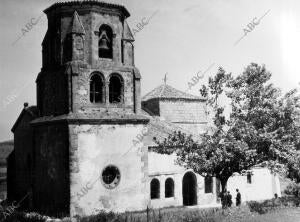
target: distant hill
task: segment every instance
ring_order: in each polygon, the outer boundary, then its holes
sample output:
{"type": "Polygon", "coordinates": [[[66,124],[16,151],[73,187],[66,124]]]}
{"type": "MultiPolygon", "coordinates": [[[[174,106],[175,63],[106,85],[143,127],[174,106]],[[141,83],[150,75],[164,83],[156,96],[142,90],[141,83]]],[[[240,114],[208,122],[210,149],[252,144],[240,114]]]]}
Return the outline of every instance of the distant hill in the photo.
{"type": "Polygon", "coordinates": [[[2,161],[1,160],[3,159],[5,160],[12,151],[14,147],[14,141],[12,140],[8,140],[10,141],[6,141],[0,142],[0,167],[2,165],[2,161]]]}
{"type": "Polygon", "coordinates": [[[6,199],[7,193],[7,185],[6,181],[7,177],[7,164],[6,159],[8,156],[13,150],[14,146],[14,141],[12,140],[8,140],[10,141],[6,141],[0,142],[0,198],[1,200],[6,199]]]}

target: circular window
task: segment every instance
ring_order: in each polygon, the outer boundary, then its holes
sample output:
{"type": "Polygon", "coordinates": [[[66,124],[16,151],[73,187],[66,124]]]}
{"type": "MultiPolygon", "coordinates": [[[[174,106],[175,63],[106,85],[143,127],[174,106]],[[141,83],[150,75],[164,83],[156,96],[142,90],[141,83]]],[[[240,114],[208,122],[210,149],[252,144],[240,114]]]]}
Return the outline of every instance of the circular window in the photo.
{"type": "Polygon", "coordinates": [[[120,180],[120,172],[118,168],[112,165],[109,165],[103,170],[102,175],[102,181],[104,186],[109,189],[113,189],[114,188],[119,184],[120,180]]]}

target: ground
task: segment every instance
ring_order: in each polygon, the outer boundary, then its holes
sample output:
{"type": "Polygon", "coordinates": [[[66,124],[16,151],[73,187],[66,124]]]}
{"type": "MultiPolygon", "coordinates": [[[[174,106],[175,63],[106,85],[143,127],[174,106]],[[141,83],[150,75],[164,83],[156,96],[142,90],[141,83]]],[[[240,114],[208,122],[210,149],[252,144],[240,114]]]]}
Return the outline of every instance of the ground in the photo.
{"type": "MultiPolygon", "coordinates": [[[[149,211],[149,220],[150,222],[158,220],[162,222],[227,222],[300,222],[300,208],[291,208],[293,207],[285,208],[275,208],[268,213],[264,214],[252,213],[247,206],[238,207],[233,207],[229,209],[223,210],[217,208],[203,209],[199,209],[194,207],[190,208],[185,207],[177,208],[167,208],[156,211],[149,211]]],[[[140,214],[140,216],[134,215],[143,221],[147,221],[145,215],[140,214]]],[[[128,221],[135,221],[135,219],[128,215],[128,221]]]]}
{"type": "MultiPolygon", "coordinates": [[[[251,212],[247,204],[240,207],[233,207],[229,209],[213,208],[186,207],[178,207],[158,209],[145,211],[139,212],[129,212],[121,214],[107,213],[101,211],[96,215],[90,216],[83,218],[78,218],[77,222],[94,222],[98,221],[117,222],[165,222],[300,222],[300,207],[275,207],[271,209],[265,214],[259,214],[255,212],[251,212]]],[[[8,222],[22,221],[51,222],[69,222],[74,221],[69,218],[65,218],[61,220],[47,217],[34,213],[26,214],[15,212],[3,221],[8,222]]]]}
{"type": "Polygon", "coordinates": [[[258,215],[254,217],[255,220],[253,221],[262,222],[296,222],[300,221],[300,210],[299,208],[295,208],[293,209],[282,209],[278,211],[274,211],[274,212],[262,215],[258,215]]]}

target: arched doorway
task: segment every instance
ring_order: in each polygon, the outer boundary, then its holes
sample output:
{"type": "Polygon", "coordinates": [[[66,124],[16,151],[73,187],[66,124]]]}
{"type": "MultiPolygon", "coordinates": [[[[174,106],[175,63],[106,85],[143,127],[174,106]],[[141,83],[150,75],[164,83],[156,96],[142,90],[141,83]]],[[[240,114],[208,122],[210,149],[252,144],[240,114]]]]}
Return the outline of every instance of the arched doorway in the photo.
{"type": "Polygon", "coordinates": [[[192,172],[188,172],[184,175],[183,180],[182,189],[183,201],[183,205],[186,206],[190,206],[197,205],[197,180],[196,175],[192,172]]]}

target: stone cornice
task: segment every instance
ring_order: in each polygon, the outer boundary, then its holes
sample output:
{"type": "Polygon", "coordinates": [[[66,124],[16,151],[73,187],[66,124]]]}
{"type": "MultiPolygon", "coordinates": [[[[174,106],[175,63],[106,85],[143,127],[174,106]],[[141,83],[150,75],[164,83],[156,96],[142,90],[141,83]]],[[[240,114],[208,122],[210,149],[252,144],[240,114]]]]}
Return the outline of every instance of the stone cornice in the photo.
{"type": "Polygon", "coordinates": [[[82,7],[83,9],[90,8],[94,10],[95,10],[95,7],[93,6],[98,6],[102,8],[101,11],[105,12],[110,13],[112,12],[111,8],[119,10],[126,18],[130,16],[130,14],[127,9],[123,6],[121,5],[108,3],[95,0],[88,0],[84,1],[78,1],[60,2],[56,3],[52,5],[48,8],[43,11],[47,14],[52,12],[51,11],[59,9],[63,9],[66,6],[79,6],[80,8],[82,7]],[[106,8],[111,10],[105,10],[106,8]]]}

